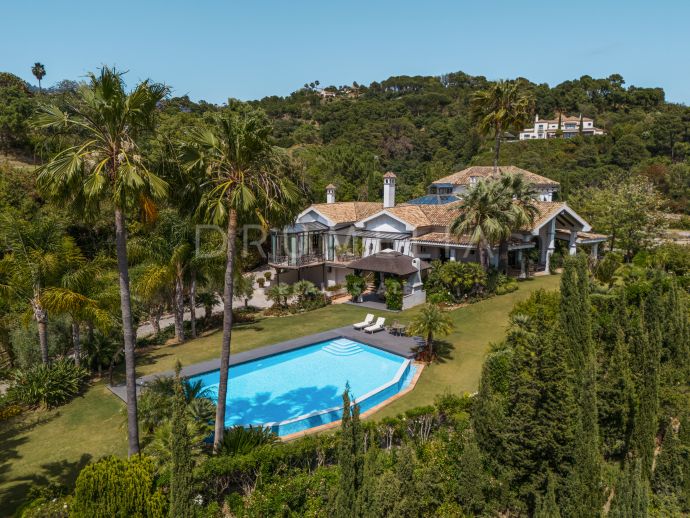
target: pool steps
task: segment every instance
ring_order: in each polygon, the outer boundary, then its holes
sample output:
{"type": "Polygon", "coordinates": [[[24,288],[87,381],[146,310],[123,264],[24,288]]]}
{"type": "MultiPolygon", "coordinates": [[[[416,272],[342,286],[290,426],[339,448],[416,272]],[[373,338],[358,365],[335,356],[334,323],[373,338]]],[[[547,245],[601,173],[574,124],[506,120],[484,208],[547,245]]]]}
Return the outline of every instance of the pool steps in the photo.
{"type": "Polygon", "coordinates": [[[362,347],[358,343],[348,339],[341,338],[333,341],[327,345],[323,347],[324,351],[336,356],[349,356],[357,354],[363,351],[362,347]]]}

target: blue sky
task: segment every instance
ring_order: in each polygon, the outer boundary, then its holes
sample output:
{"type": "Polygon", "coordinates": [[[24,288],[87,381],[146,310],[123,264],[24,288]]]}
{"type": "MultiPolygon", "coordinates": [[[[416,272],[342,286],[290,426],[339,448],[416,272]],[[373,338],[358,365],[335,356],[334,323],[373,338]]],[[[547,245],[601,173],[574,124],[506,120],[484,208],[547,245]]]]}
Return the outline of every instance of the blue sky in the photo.
{"type": "Polygon", "coordinates": [[[521,76],[551,85],[586,74],[597,78],[620,72],[629,84],[664,87],[668,100],[690,104],[690,40],[686,23],[690,18],[690,2],[665,0],[647,1],[632,0],[518,1],[479,0],[433,1],[334,1],[267,0],[241,1],[224,0],[169,1],[148,0],[104,2],[79,0],[3,0],[0,39],[0,68],[35,83],[29,69],[36,60],[46,64],[45,86],[65,78],[76,79],[106,63],[129,71],[128,82],[149,77],[172,85],[174,94],[221,103],[229,98],[256,99],[268,95],[285,95],[318,78],[322,85],[365,83],[395,75],[434,75],[459,70],[493,79],[521,76]]]}

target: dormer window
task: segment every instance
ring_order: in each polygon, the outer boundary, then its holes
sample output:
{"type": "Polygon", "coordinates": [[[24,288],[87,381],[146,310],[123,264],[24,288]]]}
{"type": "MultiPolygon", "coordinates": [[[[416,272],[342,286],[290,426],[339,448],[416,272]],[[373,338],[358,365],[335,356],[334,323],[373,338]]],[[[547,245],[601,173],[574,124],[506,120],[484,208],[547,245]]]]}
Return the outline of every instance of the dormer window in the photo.
{"type": "Polygon", "coordinates": [[[478,176],[470,176],[470,184],[473,185],[477,183],[479,178],[478,176]]]}

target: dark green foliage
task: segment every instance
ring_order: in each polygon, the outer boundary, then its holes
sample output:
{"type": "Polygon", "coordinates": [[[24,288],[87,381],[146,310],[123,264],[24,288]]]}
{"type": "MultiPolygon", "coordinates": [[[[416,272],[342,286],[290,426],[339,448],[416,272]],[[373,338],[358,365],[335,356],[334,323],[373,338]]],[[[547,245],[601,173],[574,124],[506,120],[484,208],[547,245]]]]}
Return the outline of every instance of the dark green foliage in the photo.
{"type": "Polygon", "coordinates": [[[425,288],[428,297],[435,297],[440,302],[460,302],[467,297],[475,297],[481,295],[487,284],[487,272],[477,263],[450,261],[443,263],[439,261],[434,261],[425,281],[425,288]]]}
{"type": "Polygon", "coordinates": [[[403,285],[397,278],[388,278],[384,280],[385,288],[385,297],[387,310],[401,310],[403,302],[403,285]]]}
{"type": "Polygon", "coordinates": [[[12,377],[12,384],[8,392],[9,399],[30,406],[42,406],[50,408],[65,404],[80,393],[89,377],[88,371],[81,367],[77,367],[72,360],[65,359],[59,359],[48,365],[41,364],[26,370],[14,370],[12,377]]]}
{"type": "Polygon", "coordinates": [[[458,466],[459,474],[457,482],[457,493],[462,509],[468,512],[480,515],[486,506],[487,499],[485,494],[489,487],[489,482],[484,463],[483,455],[473,435],[469,435],[469,437],[464,441],[463,450],[458,461],[458,466]]]}
{"type": "Polygon", "coordinates": [[[355,517],[359,516],[359,492],[362,486],[363,466],[364,462],[363,455],[363,441],[362,430],[359,418],[359,407],[356,403],[352,406],[348,386],[343,393],[343,411],[340,440],[338,452],[338,462],[340,477],[335,500],[335,515],[340,518],[355,517]]]}
{"type": "Polygon", "coordinates": [[[544,495],[538,497],[535,511],[534,518],[561,518],[560,510],[556,498],[556,494],[554,485],[554,478],[550,473],[547,479],[546,491],[544,495]]]}
{"type": "Polygon", "coordinates": [[[238,425],[226,430],[219,451],[219,455],[245,455],[249,453],[253,450],[262,446],[268,446],[273,445],[279,442],[278,436],[268,427],[256,426],[251,426],[245,427],[238,425]]]}
{"type": "Polygon", "coordinates": [[[190,518],[194,516],[193,491],[193,471],[194,463],[191,455],[192,443],[189,433],[187,407],[183,385],[179,375],[181,366],[178,362],[176,369],[175,388],[175,394],[173,398],[172,419],[172,429],[170,489],[170,518],[190,518]]]}
{"type": "Polygon", "coordinates": [[[356,301],[366,288],[366,282],[364,278],[355,274],[348,274],[346,277],[346,289],[348,293],[352,298],[352,299],[356,301]]]}
{"type": "Polygon", "coordinates": [[[129,459],[109,457],[85,467],[80,473],[76,483],[70,516],[77,518],[104,518],[138,516],[145,518],[161,518],[166,516],[166,498],[160,490],[155,487],[153,462],[136,454],[129,459]]]}
{"type": "Polygon", "coordinates": [[[645,518],[648,516],[649,496],[649,486],[643,471],[642,463],[638,459],[634,459],[627,462],[625,468],[619,477],[619,481],[614,490],[615,494],[612,501],[610,511],[608,516],[611,518],[645,518]]]}

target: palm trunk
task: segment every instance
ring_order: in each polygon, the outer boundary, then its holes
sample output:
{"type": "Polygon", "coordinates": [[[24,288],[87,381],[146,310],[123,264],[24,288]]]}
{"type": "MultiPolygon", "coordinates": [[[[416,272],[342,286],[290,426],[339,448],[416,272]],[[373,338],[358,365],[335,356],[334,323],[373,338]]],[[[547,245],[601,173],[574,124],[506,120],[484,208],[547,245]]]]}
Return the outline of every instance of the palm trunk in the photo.
{"type": "Polygon", "coordinates": [[[135,337],[132,319],[127,253],[127,236],[124,215],[120,209],[116,207],[115,214],[116,248],[119,279],[125,360],[128,428],[128,450],[130,456],[140,453],[137,408],[135,357],[135,337]]]}
{"type": "Polygon", "coordinates": [[[87,321],[86,326],[87,324],[87,341],[90,346],[93,342],[94,338],[94,326],[92,322],[91,321],[87,321]]]}
{"type": "Polygon", "coordinates": [[[499,271],[503,273],[507,273],[508,261],[508,242],[506,239],[502,239],[499,244],[499,271]]]}
{"type": "Polygon", "coordinates": [[[174,309],[174,319],[176,339],[178,343],[182,343],[185,341],[184,328],[184,302],[183,283],[182,274],[179,268],[178,269],[175,282],[174,309]]]}
{"type": "Polygon", "coordinates": [[[162,305],[156,305],[150,313],[149,318],[152,327],[154,331],[154,336],[158,336],[160,332],[160,321],[162,310],[162,305]]]}
{"type": "Polygon", "coordinates": [[[218,451],[223,438],[226,409],[226,402],[228,383],[232,324],[233,276],[236,234],[237,230],[237,214],[235,210],[230,209],[227,234],[227,254],[224,284],[224,305],[223,334],[221,347],[220,370],[214,440],[214,452],[218,451]]]}
{"type": "Polygon", "coordinates": [[[203,307],[205,308],[205,313],[204,317],[207,323],[210,322],[211,316],[212,318],[213,305],[209,304],[207,304],[203,307]]]}
{"type": "Polygon", "coordinates": [[[81,353],[80,336],[80,326],[78,322],[74,321],[72,324],[72,337],[74,350],[75,360],[75,365],[80,366],[81,353]]]}
{"type": "Polygon", "coordinates": [[[191,336],[193,338],[197,338],[196,325],[196,273],[193,268],[190,272],[191,277],[189,294],[190,310],[191,336]]]}
{"type": "Polygon", "coordinates": [[[429,357],[429,361],[430,363],[433,358],[433,335],[430,331],[427,336],[427,353],[429,357]]]}
{"type": "Polygon", "coordinates": [[[496,132],[494,150],[493,170],[494,176],[498,174],[499,159],[500,153],[500,126],[497,125],[495,130],[496,132]]]}
{"type": "Polygon", "coordinates": [[[38,300],[38,296],[35,296],[31,303],[33,310],[35,319],[37,323],[39,338],[39,343],[42,361],[43,364],[48,364],[49,362],[48,340],[47,335],[47,326],[48,318],[47,313],[38,300]]]}

